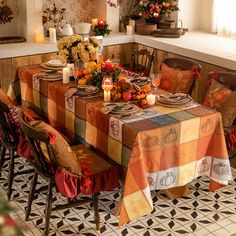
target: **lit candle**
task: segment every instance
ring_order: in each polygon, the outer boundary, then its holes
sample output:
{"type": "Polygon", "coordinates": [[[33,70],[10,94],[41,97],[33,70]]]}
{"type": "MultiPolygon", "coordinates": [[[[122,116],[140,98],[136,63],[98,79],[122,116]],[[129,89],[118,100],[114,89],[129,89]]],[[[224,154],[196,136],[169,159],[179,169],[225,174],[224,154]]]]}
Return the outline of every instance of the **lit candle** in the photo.
{"type": "Polygon", "coordinates": [[[104,78],[103,80],[102,87],[104,91],[104,100],[105,102],[109,102],[110,100],[110,91],[112,90],[113,86],[112,79],[110,78],[104,78]]]}
{"type": "Polygon", "coordinates": [[[147,104],[150,105],[154,105],[155,103],[155,97],[156,99],[155,95],[151,94],[149,94],[146,96],[147,104]]]}
{"type": "Polygon", "coordinates": [[[128,35],[132,35],[133,31],[133,27],[131,25],[127,25],[126,28],[127,32],[126,30],[127,34],[128,35]]]}
{"type": "Polygon", "coordinates": [[[65,84],[69,83],[70,69],[71,68],[66,67],[64,68],[63,69],[63,84],[65,84]]]}
{"type": "Polygon", "coordinates": [[[129,25],[133,26],[132,27],[132,33],[134,33],[135,29],[135,20],[129,20],[129,25]]]}
{"type": "Polygon", "coordinates": [[[101,19],[98,23],[99,27],[101,27],[101,28],[105,26],[105,22],[102,20],[101,19]]]}
{"type": "Polygon", "coordinates": [[[92,21],[92,26],[94,26],[98,24],[98,18],[93,18],[92,21]]]}
{"type": "Polygon", "coordinates": [[[56,43],[56,28],[49,28],[49,33],[50,43],[56,43]]]}
{"type": "Polygon", "coordinates": [[[35,37],[35,41],[38,43],[40,43],[44,42],[44,34],[42,33],[37,33],[35,37]]]}
{"type": "Polygon", "coordinates": [[[112,67],[112,62],[108,59],[109,60],[105,61],[105,70],[108,72],[112,67]]]}

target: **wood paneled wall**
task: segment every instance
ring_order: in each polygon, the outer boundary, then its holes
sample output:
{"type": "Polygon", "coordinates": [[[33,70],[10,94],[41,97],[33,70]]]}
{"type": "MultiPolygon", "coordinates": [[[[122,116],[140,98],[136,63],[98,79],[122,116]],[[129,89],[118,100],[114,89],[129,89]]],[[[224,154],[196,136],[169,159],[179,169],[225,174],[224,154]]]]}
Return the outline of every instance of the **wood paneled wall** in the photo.
{"type": "Polygon", "coordinates": [[[14,80],[16,73],[18,67],[23,66],[37,64],[39,64],[46,61],[51,60],[56,58],[56,53],[47,53],[49,54],[44,54],[28,56],[11,58],[7,59],[0,59],[0,87],[6,91],[8,90],[10,83],[14,80]]]}
{"type": "MultiPolygon", "coordinates": [[[[168,57],[177,57],[184,58],[183,56],[175,54],[165,51],[144,46],[139,44],[129,43],[130,44],[115,45],[109,46],[105,46],[103,50],[103,60],[110,59],[114,58],[119,59],[121,64],[126,64],[130,62],[132,54],[132,50],[142,48],[146,48],[150,50],[155,52],[155,58],[152,69],[153,72],[158,72],[160,67],[161,62],[168,57]]],[[[56,53],[51,53],[47,54],[29,56],[7,59],[0,59],[0,88],[1,86],[6,92],[12,80],[14,80],[15,74],[18,67],[27,65],[38,64],[56,58],[56,53]]],[[[205,62],[199,61],[202,67],[201,74],[201,78],[198,82],[197,80],[192,95],[193,99],[197,102],[202,103],[204,99],[206,92],[207,88],[206,83],[208,76],[209,71],[214,71],[216,72],[229,70],[222,67],[216,66],[205,62]]]]}

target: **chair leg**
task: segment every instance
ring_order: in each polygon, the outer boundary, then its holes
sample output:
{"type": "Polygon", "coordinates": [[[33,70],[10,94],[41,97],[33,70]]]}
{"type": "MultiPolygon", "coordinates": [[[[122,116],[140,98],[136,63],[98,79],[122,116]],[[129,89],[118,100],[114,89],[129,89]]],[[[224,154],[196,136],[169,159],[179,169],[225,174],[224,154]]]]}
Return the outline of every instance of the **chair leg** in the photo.
{"type": "Polygon", "coordinates": [[[9,202],[11,197],[12,191],[12,187],[14,176],[14,167],[15,163],[14,160],[15,156],[14,153],[14,149],[11,149],[10,152],[10,159],[9,166],[8,181],[8,200],[9,202]]]}
{"type": "Polygon", "coordinates": [[[1,174],[2,168],[3,166],[5,161],[6,147],[4,145],[1,147],[0,158],[0,176],[1,178],[1,174]]]}
{"type": "Polygon", "coordinates": [[[94,212],[94,217],[96,226],[96,230],[100,230],[100,218],[98,208],[98,193],[94,193],[93,196],[94,212]]]}
{"type": "Polygon", "coordinates": [[[45,212],[45,225],[44,236],[48,236],[49,234],[49,226],[51,214],[52,208],[52,180],[50,179],[48,187],[47,200],[47,202],[45,212]]]}
{"type": "Polygon", "coordinates": [[[31,210],[32,202],[33,201],[36,187],[38,178],[38,175],[36,171],[35,171],[33,176],[33,180],[32,181],[30,190],[29,194],[27,207],[25,217],[25,221],[28,221],[31,210]]]}

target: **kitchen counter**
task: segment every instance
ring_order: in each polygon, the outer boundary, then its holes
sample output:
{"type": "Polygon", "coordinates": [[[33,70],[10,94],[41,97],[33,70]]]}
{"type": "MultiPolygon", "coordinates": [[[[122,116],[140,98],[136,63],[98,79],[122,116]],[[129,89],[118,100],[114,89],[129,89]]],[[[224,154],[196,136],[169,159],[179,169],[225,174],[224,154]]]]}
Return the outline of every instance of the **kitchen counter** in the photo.
{"type": "MultiPolygon", "coordinates": [[[[123,33],[112,34],[104,38],[104,46],[107,46],[121,44],[130,43],[134,42],[165,51],[196,59],[205,62],[230,69],[232,70],[236,70],[236,39],[232,39],[207,33],[199,32],[188,32],[179,38],[159,38],[151,36],[147,36],[139,35],[135,34],[130,36],[123,33]]],[[[38,43],[25,43],[20,43],[8,44],[0,45],[0,59],[7,58],[18,57],[23,56],[56,52],[57,50],[56,44],[48,43],[50,42],[38,43]]]]}

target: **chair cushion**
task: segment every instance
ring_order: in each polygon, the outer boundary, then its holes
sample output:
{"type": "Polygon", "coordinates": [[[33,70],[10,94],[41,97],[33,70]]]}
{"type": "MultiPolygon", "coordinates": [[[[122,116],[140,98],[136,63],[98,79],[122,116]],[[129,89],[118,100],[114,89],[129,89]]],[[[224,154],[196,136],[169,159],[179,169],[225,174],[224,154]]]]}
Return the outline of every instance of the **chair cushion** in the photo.
{"type": "Polygon", "coordinates": [[[234,120],[236,116],[236,91],[233,91],[228,88],[227,88],[222,84],[215,80],[212,80],[204,101],[203,105],[207,106],[216,110],[220,112],[222,116],[222,119],[223,125],[226,129],[232,125],[234,120]]]}
{"type": "Polygon", "coordinates": [[[169,66],[164,63],[162,63],[160,71],[162,75],[162,78],[159,87],[164,90],[173,93],[179,92],[187,94],[187,92],[188,94],[190,89],[194,79],[195,79],[194,74],[195,72],[192,70],[183,70],[176,68],[169,67],[169,66]]]}
{"type": "Polygon", "coordinates": [[[57,185],[59,192],[68,197],[72,198],[76,196],[80,193],[88,195],[95,192],[108,191],[113,189],[118,186],[119,182],[119,173],[117,168],[110,164],[98,155],[84,146],[85,145],[77,145],[72,147],[72,149],[79,161],[80,162],[82,175],[78,177],[69,172],[62,167],[58,168],[55,175],[55,181],[57,185]]]}
{"type": "MultiPolygon", "coordinates": [[[[48,133],[52,140],[51,145],[54,156],[56,160],[56,164],[60,165],[70,172],[75,175],[80,175],[81,173],[81,169],[80,164],[76,156],[72,150],[70,146],[61,134],[55,129],[50,125],[42,121],[31,121],[30,124],[31,125],[35,128],[40,130],[41,131],[48,133]]],[[[43,142],[40,147],[45,151],[43,153],[46,158],[50,162],[49,156],[47,151],[46,146],[43,142]]]]}
{"type": "Polygon", "coordinates": [[[141,71],[137,71],[132,69],[127,66],[129,65],[122,65],[120,66],[121,70],[121,74],[127,77],[131,77],[135,78],[139,77],[150,76],[147,73],[142,70],[141,71]]]}

